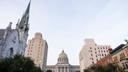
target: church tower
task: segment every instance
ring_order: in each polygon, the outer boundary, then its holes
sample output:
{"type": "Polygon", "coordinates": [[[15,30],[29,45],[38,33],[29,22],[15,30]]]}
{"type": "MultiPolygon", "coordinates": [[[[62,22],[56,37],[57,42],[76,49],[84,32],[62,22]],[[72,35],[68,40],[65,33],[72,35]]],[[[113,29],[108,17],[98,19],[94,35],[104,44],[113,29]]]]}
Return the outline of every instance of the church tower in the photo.
{"type": "Polygon", "coordinates": [[[29,24],[29,14],[30,10],[29,12],[30,8],[31,0],[28,5],[26,10],[21,19],[17,24],[16,28],[18,32],[19,41],[21,50],[20,51],[21,54],[25,52],[25,49],[27,45],[26,44],[27,38],[28,38],[29,24]]]}
{"type": "Polygon", "coordinates": [[[29,15],[30,5],[31,1],[30,1],[25,12],[22,17],[21,20],[20,19],[16,25],[16,29],[12,29],[11,27],[12,23],[11,21],[10,23],[6,29],[0,29],[0,58],[4,58],[11,57],[17,54],[23,55],[25,54],[25,50],[27,46],[27,45],[26,41],[27,42],[29,27],[29,15]]]}
{"type": "Polygon", "coordinates": [[[31,1],[30,1],[27,8],[20,21],[21,22],[18,22],[16,27],[19,33],[20,39],[20,41],[24,40],[21,38],[25,38],[21,36],[26,36],[27,35],[28,37],[29,24],[29,15],[30,5],[31,1]]]}

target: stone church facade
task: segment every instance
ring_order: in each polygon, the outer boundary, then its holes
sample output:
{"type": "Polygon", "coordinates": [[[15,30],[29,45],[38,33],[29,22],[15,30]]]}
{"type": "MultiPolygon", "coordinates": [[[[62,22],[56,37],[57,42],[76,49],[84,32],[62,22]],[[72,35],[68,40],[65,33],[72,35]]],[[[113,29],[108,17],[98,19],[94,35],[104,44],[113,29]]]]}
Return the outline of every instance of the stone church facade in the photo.
{"type": "Polygon", "coordinates": [[[49,70],[53,72],[80,72],[80,68],[79,65],[70,65],[69,63],[67,54],[64,52],[64,49],[59,55],[57,62],[57,64],[55,65],[48,65],[46,68],[46,70],[49,70]]]}
{"type": "Polygon", "coordinates": [[[29,20],[29,16],[30,2],[29,2],[28,6],[24,14],[23,15],[23,16],[18,22],[16,25],[15,29],[12,29],[11,27],[12,23],[10,22],[8,26],[7,25],[6,29],[0,29],[0,58],[3,58],[10,57],[16,54],[24,55],[25,53],[25,49],[27,45],[26,42],[27,42],[29,27],[29,22],[28,24],[29,20]]]}

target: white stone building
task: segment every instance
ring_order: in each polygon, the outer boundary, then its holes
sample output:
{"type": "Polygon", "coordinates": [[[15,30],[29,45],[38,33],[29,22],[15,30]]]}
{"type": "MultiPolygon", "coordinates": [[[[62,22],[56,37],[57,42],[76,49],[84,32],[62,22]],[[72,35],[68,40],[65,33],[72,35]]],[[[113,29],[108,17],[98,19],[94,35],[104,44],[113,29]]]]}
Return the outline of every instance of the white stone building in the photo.
{"type": "Polygon", "coordinates": [[[48,70],[51,70],[53,72],[80,72],[80,68],[79,65],[70,65],[68,59],[67,55],[64,51],[64,49],[59,55],[58,60],[56,65],[49,65],[45,68],[48,70]]]}
{"type": "Polygon", "coordinates": [[[25,55],[26,57],[30,57],[38,67],[40,67],[44,70],[47,64],[47,58],[48,46],[46,40],[43,39],[42,34],[38,32],[38,33],[35,34],[35,37],[28,41],[28,45],[26,49],[25,55]]]}
{"type": "Polygon", "coordinates": [[[81,72],[83,72],[83,70],[89,67],[89,66],[94,64],[98,62],[97,61],[109,54],[109,50],[107,50],[111,48],[110,47],[109,45],[97,45],[93,39],[85,39],[85,44],[81,50],[79,54],[79,58],[80,68],[81,72]]]}
{"type": "Polygon", "coordinates": [[[22,16],[21,21],[20,19],[16,25],[16,28],[14,29],[11,28],[12,23],[10,22],[9,26],[5,29],[0,29],[0,58],[4,58],[12,56],[16,54],[19,54],[24,55],[26,46],[27,46],[26,42],[27,40],[29,28],[29,22],[28,24],[29,18],[29,13],[30,5],[30,1],[28,5],[28,6],[24,14],[23,13],[23,18],[22,16]]]}

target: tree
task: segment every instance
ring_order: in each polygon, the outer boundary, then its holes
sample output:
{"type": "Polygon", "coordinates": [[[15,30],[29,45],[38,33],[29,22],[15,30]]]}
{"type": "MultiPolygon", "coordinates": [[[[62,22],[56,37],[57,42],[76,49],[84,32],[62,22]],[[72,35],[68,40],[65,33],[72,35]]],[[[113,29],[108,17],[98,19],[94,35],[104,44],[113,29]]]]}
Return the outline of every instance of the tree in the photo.
{"type": "Polygon", "coordinates": [[[0,61],[0,72],[42,72],[42,70],[38,67],[36,67],[34,63],[30,58],[21,56],[22,55],[16,55],[13,57],[2,59],[0,61]]]}
{"type": "Polygon", "coordinates": [[[45,72],[52,72],[52,70],[48,70],[45,72]]]}
{"type": "Polygon", "coordinates": [[[122,68],[116,64],[113,64],[111,63],[106,66],[102,66],[96,65],[98,66],[94,65],[84,70],[84,72],[124,72],[122,68]]]}

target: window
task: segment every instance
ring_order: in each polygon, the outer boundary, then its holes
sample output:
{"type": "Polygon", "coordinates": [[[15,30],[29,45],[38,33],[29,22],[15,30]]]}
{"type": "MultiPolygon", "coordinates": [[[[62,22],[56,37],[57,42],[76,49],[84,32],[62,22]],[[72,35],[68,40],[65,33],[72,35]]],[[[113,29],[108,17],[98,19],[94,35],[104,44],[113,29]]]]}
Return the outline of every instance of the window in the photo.
{"type": "Polygon", "coordinates": [[[93,56],[93,54],[90,55],[93,56]]]}
{"type": "Polygon", "coordinates": [[[126,50],[126,54],[128,57],[128,50],[126,50]]]}
{"type": "Polygon", "coordinates": [[[126,67],[128,70],[128,62],[125,62],[126,67]]]}
{"type": "Polygon", "coordinates": [[[114,62],[118,62],[118,58],[116,57],[113,58],[114,62]]]}
{"type": "Polygon", "coordinates": [[[13,54],[13,48],[11,46],[10,51],[10,56],[14,55],[13,54]]]}
{"type": "Polygon", "coordinates": [[[92,60],[93,60],[93,58],[89,58],[92,60]]]}
{"type": "Polygon", "coordinates": [[[89,52],[92,52],[92,50],[89,50],[89,52]]]}
{"type": "Polygon", "coordinates": [[[12,41],[14,43],[16,43],[16,37],[14,37],[12,41]]]}
{"type": "Polygon", "coordinates": [[[94,64],[94,62],[91,63],[94,64]]]}
{"type": "Polygon", "coordinates": [[[121,53],[120,56],[120,60],[124,59],[125,57],[124,53],[121,53]]]}
{"type": "Polygon", "coordinates": [[[97,58],[97,55],[96,56],[97,58]]]}
{"type": "Polygon", "coordinates": [[[125,69],[125,65],[126,64],[122,63],[123,68],[125,69]]]}

